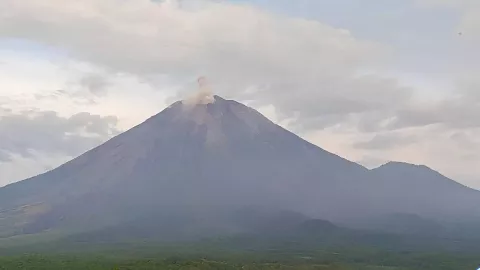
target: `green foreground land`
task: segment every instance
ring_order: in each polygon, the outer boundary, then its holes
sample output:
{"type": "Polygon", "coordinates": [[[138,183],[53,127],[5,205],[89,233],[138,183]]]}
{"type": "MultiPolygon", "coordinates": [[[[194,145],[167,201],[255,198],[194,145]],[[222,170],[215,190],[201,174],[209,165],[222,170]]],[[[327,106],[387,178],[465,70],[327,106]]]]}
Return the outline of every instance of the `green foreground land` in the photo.
{"type": "Polygon", "coordinates": [[[291,269],[346,270],[450,270],[477,269],[480,262],[480,255],[473,255],[445,253],[421,253],[393,252],[365,249],[356,250],[352,249],[318,250],[310,252],[308,254],[275,250],[262,252],[254,251],[233,252],[229,251],[214,251],[207,248],[203,252],[197,249],[188,250],[186,249],[159,247],[158,249],[150,247],[149,252],[142,254],[145,250],[139,252],[134,249],[121,249],[106,251],[94,251],[82,253],[53,254],[48,252],[44,254],[15,255],[0,257],[0,270],[112,270],[133,270],[168,269],[174,270],[231,269],[291,269]]]}
{"type": "Polygon", "coordinates": [[[432,255],[425,257],[420,256],[414,259],[404,261],[399,257],[397,262],[392,263],[392,265],[378,265],[365,263],[339,262],[319,262],[304,260],[303,262],[299,260],[289,262],[285,261],[265,260],[253,261],[249,258],[245,258],[244,262],[238,262],[240,258],[228,260],[200,258],[198,259],[179,259],[175,258],[161,259],[129,259],[129,260],[106,258],[70,257],[54,257],[50,256],[30,255],[28,256],[0,258],[0,269],[5,270],[58,270],[106,270],[123,269],[127,270],[172,269],[226,269],[295,269],[350,270],[402,270],[457,269],[477,269],[477,265],[473,261],[463,260],[452,258],[445,258],[440,255],[432,255]]]}
{"type": "Polygon", "coordinates": [[[0,239],[0,270],[120,270],[179,269],[183,270],[222,269],[280,269],[361,270],[460,270],[469,269],[476,270],[480,265],[480,253],[479,238],[456,238],[433,236],[387,234],[339,228],[323,221],[316,221],[296,230],[264,231],[252,234],[207,238],[196,241],[161,242],[155,239],[154,234],[141,237],[131,234],[141,230],[108,230],[104,232],[62,236],[53,233],[19,236],[0,239]]]}
{"type": "Polygon", "coordinates": [[[68,269],[73,270],[83,270],[88,269],[92,270],[115,269],[140,269],[144,270],[157,269],[222,269],[252,269],[250,270],[259,269],[319,269],[328,270],[359,269],[405,269],[403,268],[379,267],[359,267],[354,268],[346,266],[336,265],[302,264],[263,263],[237,263],[202,259],[200,260],[146,260],[137,260],[118,262],[105,259],[97,259],[93,260],[73,258],[66,259],[58,258],[26,257],[20,257],[22,258],[4,259],[0,260],[0,269],[8,270],[12,269],[53,270],[58,269],[64,270],[68,269]]]}

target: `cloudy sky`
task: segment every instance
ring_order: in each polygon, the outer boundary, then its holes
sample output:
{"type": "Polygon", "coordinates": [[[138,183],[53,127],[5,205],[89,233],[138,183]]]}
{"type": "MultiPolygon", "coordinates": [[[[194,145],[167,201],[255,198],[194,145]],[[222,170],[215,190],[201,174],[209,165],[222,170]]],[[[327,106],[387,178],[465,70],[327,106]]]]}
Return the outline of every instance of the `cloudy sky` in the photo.
{"type": "Polygon", "coordinates": [[[480,79],[480,17],[480,0],[182,0],[82,0],[0,0],[0,186],[49,170],[139,123],[165,108],[169,103],[196,91],[195,80],[200,75],[207,76],[216,94],[248,103],[273,120],[323,148],[369,167],[374,167],[391,160],[427,165],[456,180],[472,187],[480,188],[480,79]]]}

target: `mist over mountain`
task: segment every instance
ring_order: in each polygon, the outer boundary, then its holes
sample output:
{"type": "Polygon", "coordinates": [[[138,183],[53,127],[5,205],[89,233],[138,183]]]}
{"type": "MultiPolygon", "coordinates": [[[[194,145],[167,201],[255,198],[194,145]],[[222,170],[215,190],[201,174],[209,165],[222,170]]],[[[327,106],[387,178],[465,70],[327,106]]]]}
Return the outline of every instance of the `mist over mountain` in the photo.
{"type": "MultiPolygon", "coordinates": [[[[5,237],[20,234],[31,234],[55,230],[70,231],[94,231],[109,228],[113,231],[144,231],[148,227],[150,231],[186,233],[239,232],[257,229],[277,219],[277,223],[302,222],[309,219],[321,219],[352,226],[358,221],[393,214],[415,215],[440,222],[468,222],[480,219],[480,192],[461,185],[424,166],[418,166],[401,163],[390,163],[373,170],[368,170],[360,165],[328,152],[273,123],[255,110],[235,101],[213,96],[207,100],[203,94],[200,101],[177,102],[139,125],[54,170],[0,189],[0,236],[5,237]],[[285,215],[274,215],[261,221],[272,213],[296,213],[285,215]],[[249,208],[242,219],[233,218],[249,208]],[[271,209],[265,212],[258,212],[258,209],[271,209]],[[241,223],[250,219],[253,223],[241,223]]],[[[422,226],[428,226],[429,222],[422,222],[422,226]]]]}

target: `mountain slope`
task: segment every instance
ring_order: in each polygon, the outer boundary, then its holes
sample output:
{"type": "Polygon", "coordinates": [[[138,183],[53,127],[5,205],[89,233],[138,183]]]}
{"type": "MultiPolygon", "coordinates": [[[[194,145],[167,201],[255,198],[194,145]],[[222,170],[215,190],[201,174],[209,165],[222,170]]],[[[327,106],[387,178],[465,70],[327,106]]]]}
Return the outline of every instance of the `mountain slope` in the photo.
{"type": "Polygon", "coordinates": [[[392,204],[391,211],[404,212],[416,214],[422,216],[441,218],[448,220],[470,217],[475,219],[479,218],[479,210],[476,206],[479,202],[480,192],[467,187],[458,183],[423,165],[415,165],[398,162],[391,162],[372,170],[372,177],[377,180],[376,185],[381,194],[379,195],[381,199],[392,204]]]}
{"type": "MultiPolygon", "coordinates": [[[[463,218],[479,215],[480,193],[456,184],[438,174],[414,167],[404,170],[390,164],[372,171],[324,150],[273,123],[256,111],[240,103],[215,96],[211,102],[197,104],[177,102],[141,124],[54,170],[0,189],[0,236],[51,231],[95,231],[123,224],[131,224],[150,216],[158,223],[167,222],[172,215],[187,217],[184,222],[191,222],[191,216],[210,216],[214,221],[216,213],[230,213],[246,207],[263,207],[298,212],[310,217],[338,221],[353,220],[394,213],[416,214],[436,218],[463,218]]],[[[219,224],[209,224],[210,230],[219,224]]]]}
{"type": "Polygon", "coordinates": [[[362,187],[369,170],[361,166],[325,151],[276,125],[254,110],[239,103],[215,96],[215,102],[207,104],[189,105],[177,102],[152,118],[96,148],[50,172],[0,189],[0,206],[4,220],[21,217],[21,231],[35,232],[66,224],[70,226],[102,226],[143,215],[152,209],[167,211],[177,208],[222,208],[260,205],[297,210],[310,214],[333,217],[346,211],[354,211],[352,205],[363,206],[350,202],[362,197],[353,195],[362,187]],[[41,205],[41,211],[18,214],[18,208],[31,205],[41,205]],[[339,191],[350,197],[352,201],[346,202],[337,196],[339,191]],[[335,203],[337,207],[333,210],[327,203],[335,203]]]}

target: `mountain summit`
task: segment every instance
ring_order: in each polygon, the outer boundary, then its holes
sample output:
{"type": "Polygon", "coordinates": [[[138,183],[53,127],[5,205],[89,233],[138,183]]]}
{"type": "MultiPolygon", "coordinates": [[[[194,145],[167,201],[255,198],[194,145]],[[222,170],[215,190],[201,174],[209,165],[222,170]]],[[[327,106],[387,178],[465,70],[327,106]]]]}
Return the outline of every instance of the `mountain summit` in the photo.
{"type": "MultiPolygon", "coordinates": [[[[458,210],[471,210],[470,203],[479,202],[479,194],[466,188],[454,191],[455,195],[468,194],[468,200],[443,211],[445,204],[422,206],[420,198],[432,196],[425,186],[415,192],[415,198],[406,194],[396,194],[395,185],[389,185],[383,180],[393,177],[388,169],[370,171],[359,165],[324,150],[273,123],[254,109],[232,100],[228,100],[212,95],[208,102],[178,101],[141,124],[54,170],[0,189],[0,235],[40,232],[57,228],[100,228],[149,216],[186,213],[191,216],[210,216],[214,213],[229,213],[243,207],[272,208],[298,212],[312,217],[339,220],[368,216],[396,211],[417,214],[441,214],[458,210]],[[404,209],[388,199],[392,196],[396,198],[404,196],[410,200],[404,209]]],[[[435,190],[434,181],[430,190],[435,190]]]]}

